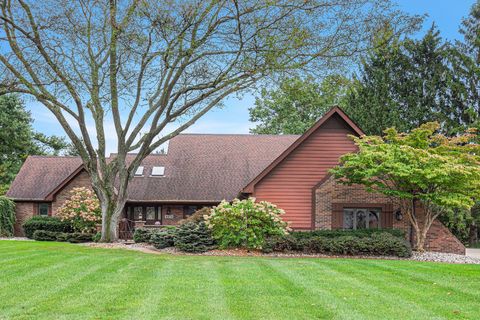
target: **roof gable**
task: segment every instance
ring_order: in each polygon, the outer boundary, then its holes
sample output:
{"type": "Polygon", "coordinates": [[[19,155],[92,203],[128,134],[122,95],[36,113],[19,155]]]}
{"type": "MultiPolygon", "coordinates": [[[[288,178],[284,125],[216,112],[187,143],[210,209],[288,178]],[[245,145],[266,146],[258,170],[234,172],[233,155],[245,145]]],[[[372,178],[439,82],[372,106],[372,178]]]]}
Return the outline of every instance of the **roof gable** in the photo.
{"type": "Polygon", "coordinates": [[[320,128],[328,123],[328,120],[334,117],[338,117],[343,120],[344,124],[350,128],[359,136],[365,135],[364,133],[344,112],[340,107],[336,106],[329,111],[321,118],[309,129],[285,150],[269,165],[257,176],[243,188],[242,192],[247,193],[253,193],[255,185],[259,182],[266,176],[276,167],[305,141],[315,132],[320,128]]]}

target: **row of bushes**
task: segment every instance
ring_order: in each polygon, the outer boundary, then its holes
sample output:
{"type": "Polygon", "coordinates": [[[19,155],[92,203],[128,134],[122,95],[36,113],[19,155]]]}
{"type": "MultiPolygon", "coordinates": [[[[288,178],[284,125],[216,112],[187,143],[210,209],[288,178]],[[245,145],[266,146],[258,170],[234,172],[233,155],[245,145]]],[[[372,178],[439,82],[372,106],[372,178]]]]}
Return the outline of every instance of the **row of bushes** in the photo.
{"type": "Polygon", "coordinates": [[[346,230],[324,230],[306,231],[302,231],[290,232],[291,235],[298,239],[302,239],[314,237],[319,237],[334,238],[346,236],[350,236],[362,238],[366,237],[370,237],[374,234],[381,233],[387,233],[400,238],[404,238],[405,234],[403,230],[390,228],[383,229],[368,229],[346,230]]]}
{"type": "Polygon", "coordinates": [[[63,221],[56,217],[44,216],[34,216],[25,222],[23,225],[25,236],[31,239],[34,239],[34,234],[36,230],[48,231],[58,233],[73,233],[74,231],[72,225],[69,221],[63,221]]]}
{"type": "Polygon", "coordinates": [[[204,222],[187,221],[178,227],[170,227],[159,229],[154,229],[140,228],[135,230],[134,237],[134,241],[138,243],[143,242],[152,244],[155,248],[160,249],[171,247],[175,247],[180,250],[185,252],[198,253],[204,252],[216,248],[216,243],[212,236],[211,231],[209,230],[204,222]]]}
{"type": "Polygon", "coordinates": [[[304,235],[299,237],[295,235],[280,236],[267,239],[262,249],[265,253],[292,251],[336,255],[366,255],[389,256],[407,257],[411,256],[411,249],[410,245],[404,238],[396,236],[387,232],[373,232],[368,236],[340,235],[342,233],[333,233],[328,236],[310,236],[304,235]]]}
{"type": "Polygon", "coordinates": [[[33,234],[32,239],[39,241],[58,241],[63,242],[78,243],[91,242],[93,239],[93,234],[81,233],[70,233],[60,232],[41,230],[36,230],[33,234]]]}

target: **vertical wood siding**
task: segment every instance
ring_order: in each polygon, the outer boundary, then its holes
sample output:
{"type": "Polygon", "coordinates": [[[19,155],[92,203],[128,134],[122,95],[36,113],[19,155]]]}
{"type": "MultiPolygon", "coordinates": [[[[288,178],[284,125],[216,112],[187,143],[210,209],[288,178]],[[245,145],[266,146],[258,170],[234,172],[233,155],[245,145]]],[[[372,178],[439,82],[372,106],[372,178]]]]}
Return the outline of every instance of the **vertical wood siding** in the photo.
{"type": "Polygon", "coordinates": [[[297,229],[310,229],[312,225],[312,188],[327,174],[329,170],[337,164],[341,155],[357,150],[354,143],[347,135],[355,132],[337,114],[329,119],[294,150],[266,176],[256,184],[253,194],[259,201],[265,200],[273,203],[285,210],[284,220],[289,221],[292,228],[297,229]]]}

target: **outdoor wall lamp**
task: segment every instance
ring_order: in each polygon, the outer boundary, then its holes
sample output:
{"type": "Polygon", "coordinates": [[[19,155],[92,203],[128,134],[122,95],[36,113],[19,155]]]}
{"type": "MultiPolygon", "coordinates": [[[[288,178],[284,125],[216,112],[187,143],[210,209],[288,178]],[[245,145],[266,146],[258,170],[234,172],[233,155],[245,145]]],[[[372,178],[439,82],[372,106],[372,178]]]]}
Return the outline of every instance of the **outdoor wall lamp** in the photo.
{"type": "Polygon", "coordinates": [[[401,211],[399,210],[398,209],[395,213],[395,217],[397,221],[401,221],[403,219],[403,215],[401,211]]]}

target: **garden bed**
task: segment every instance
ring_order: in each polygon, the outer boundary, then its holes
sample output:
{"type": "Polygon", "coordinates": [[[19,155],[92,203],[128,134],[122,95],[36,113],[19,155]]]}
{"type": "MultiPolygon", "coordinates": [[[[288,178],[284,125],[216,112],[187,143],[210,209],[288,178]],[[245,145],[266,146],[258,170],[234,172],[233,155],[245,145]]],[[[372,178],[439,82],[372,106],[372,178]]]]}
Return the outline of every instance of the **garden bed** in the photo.
{"type": "Polygon", "coordinates": [[[90,247],[114,249],[125,249],[138,251],[151,254],[191,255],[194,256],[226,256],[249,257],[267,257],[290,258],[341,258],[364,259],[399,260],[423,261],[428,262],[438,262],[458,264],[480,264],[480,259],[477,258],[454,254],[433,252],[414,252],[410,258],[402,258],[394,256],[351,255],[336,255],[314,254],[309,254],[300,252],[264,253],[258,250],[233,249],[225,250],[212,250],[202,253],[186,253],[172,247],[161,249],[156,249],[151,245],[142,243],[130,244],[126,244],[122,242],[114,243],[86,243],[81,245],[90,247]]]}

